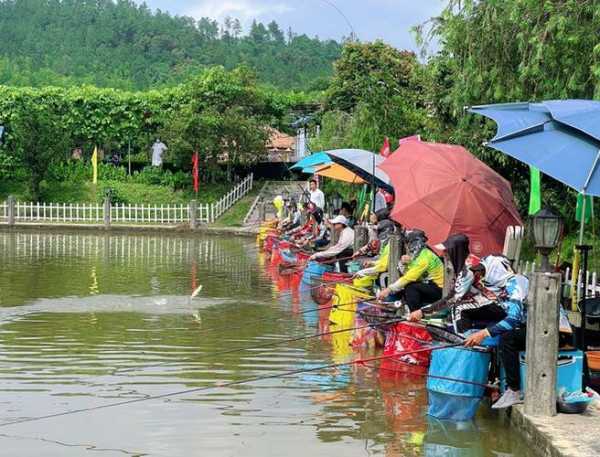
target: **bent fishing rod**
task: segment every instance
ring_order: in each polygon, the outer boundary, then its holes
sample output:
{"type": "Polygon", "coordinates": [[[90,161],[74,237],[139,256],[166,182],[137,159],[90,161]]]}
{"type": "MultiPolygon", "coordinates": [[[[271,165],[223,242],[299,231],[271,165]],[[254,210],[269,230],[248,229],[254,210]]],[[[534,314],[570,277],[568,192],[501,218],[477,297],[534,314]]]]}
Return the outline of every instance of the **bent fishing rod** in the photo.
{"type": "MultiPolygon", "coordinates": [[[[311,340],[333,335],[351,332],[368,328],[386,325],[406,321],[402,318],[395,318],[376,324],[366,324],[350,328],[346,328],[311,334],[307,334],[285,339],[279,339],[252,346],[235,348],[209,353],[202,354],[202,357],[191,360],[187,360],[184,362],[197,362],[208,358],[230,354],[267,348],[275,347],[296,342],[311,340]]],[[[114,375],[138,370],[163,366],[172,362],[160,362],[162,363],[151,365],[146,365],[142,367],[119,369],[113,372],[114,375]]],[[[353,312],[350,310],[342,310],[344,311],[353,312]]]]}
{"type": "Polygon", "coordinates": [[[455,343],[446,345],[415,349],[401,352],[390,355],[385,355],[377,356],[345,362],[320,365],[315,367],[290,370],[284,372],[252,377],[235,381],[223,382],[219,382],[212,385],[194,388],[139,398],[126,400],[87,408],[81,408],[40,416],[18,419],[8,422],[0,423],[0,427],[40,421],[65,416],[106,409],[153,400],[165,399],[188,394],[210,391],[215,389],[232,387],[260,381],[287,377],[300,374],[322,371],[328,369],[334,369],[349,366],[356,364],[364,364],[379,361],[410,354],[446,349],[462,345],[462,343],[455,343]]]}

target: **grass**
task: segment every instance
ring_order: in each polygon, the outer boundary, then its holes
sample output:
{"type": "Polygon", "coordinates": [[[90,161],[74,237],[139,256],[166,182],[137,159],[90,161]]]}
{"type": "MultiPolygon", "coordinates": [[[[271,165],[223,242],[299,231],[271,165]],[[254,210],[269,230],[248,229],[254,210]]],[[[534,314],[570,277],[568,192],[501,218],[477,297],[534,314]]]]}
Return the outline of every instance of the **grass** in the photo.
{"type": "Polygon", "coordinates": [[[243,220],[260,190],[261,185],[259,183],[255,183],[252,191],[235,204],[214,223],[215,226],[228,227],[239,227],[243,225],[243,220]]]}
{"type": "MultiPolygon", "coordinates": [[[[147,184],[128,181],[108,180],[100,180],[96,186],[88,182],[71,182],[43,181],[41,188],[41,201],[45,203],[93,203],[103,201],[107,190],[111,189],[113,196],[113,202],[129,204],[173,204],[186,203],[194,199],[202,203],[211,203],[216,201],[224,195],[232,186],[228,183],[220,183],[201,186],[198,196],[192,190],[175,190],[170,187],[156,184],[147,184]]],[[[32,196],[25,182],[0,182],[0,201],[5,199],[10,195],[14,195],[19,201],[32,201],[32,196]]]]}

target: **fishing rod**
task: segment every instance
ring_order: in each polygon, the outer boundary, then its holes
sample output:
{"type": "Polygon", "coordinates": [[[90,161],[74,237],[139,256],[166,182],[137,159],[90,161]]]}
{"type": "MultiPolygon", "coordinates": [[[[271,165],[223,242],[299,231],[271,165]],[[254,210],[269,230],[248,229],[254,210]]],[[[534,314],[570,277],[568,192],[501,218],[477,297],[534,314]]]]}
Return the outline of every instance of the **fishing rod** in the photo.
{"type": "MultiPolygon", "coordinates": [[[[286,319],[289,319],[289,315],[288,317],[274,318],[266,317],[253,320],[247,321],[243,324],[238,326],[224,326],[204,328],[197,331],[200,333],[204,333],[211,332],[217,330],[231,330],[238,329],[247,328],[249,324],[254,324],[264,322],[275,322],[286,319]]],[[[361,299],[357,299],[352,301],[324,306],[299,312],[294,314],[294,316],[299,316],[315,312],[318,312],[339,307],[342,307],[358,303],[361,299]]]]}
{"type": "Polygon", "coordinates": [[[365,365],[366,363],[383,360],[404,355],[413,354],[428,351],[440,350],[458,346],[463,343],[451,344],[413,350],[405,351],[391,355],[387,355],[377,356],[345,362],[320,365],[315,367],[290,370],[284,372],[252,377],[240,380],[225,382],[218,382],[212,385],[161,394],[116,402],[92,407],[75,409],[46,415],[27,418],[18,419],[8,422],[0,423],[0,427],[40,421],[58,417],[100,410],[153,400],[169,398],[189,394],[209,391],[214,389],[231,387],[266,380],[287,377],[300,374],[316,372],[328,369],[332,369],[359,364],[365,365]]]}
{"type": "MultiPolygon", "coordinates": [[[[291,338],[267,342],[248,347],[243,347],[235,348],[204,354],[204,357],[186,361],[195,362],[210,357],[215,357],[235,353],[280,346],[281,345],[302,341],[321,338],[322,337],[351,332],[375,326],[372,323],[360,326],[335,330],[313,334],[301,335],[291,338]]],[[[125,369],[119,369],[113,372],[113,374],[119,374],[138,370],[140,368],[127,368],[125,369]]],[[[401,322],[406,319],[396,318],[376,325],[384,325],[391,323],[401,322]]],[[[142,367],[143,369],[157,367],[170,363],[171,362],[161,362],[160,364],[148,365],[142,367]]],[[[347,311],[351,310],[343,310],[347,311]]]]}

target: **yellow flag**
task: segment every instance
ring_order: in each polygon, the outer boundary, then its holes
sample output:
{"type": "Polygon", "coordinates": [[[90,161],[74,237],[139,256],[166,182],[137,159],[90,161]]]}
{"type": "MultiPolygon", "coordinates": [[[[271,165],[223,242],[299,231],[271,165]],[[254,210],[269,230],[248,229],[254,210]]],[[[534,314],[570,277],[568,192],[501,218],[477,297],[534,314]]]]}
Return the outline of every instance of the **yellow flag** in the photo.
{"type": "Polygon", "coordinates": [[[97,184],[97,155],[98,157],[97,151],[97,147],[95,147],[91,159],[93,171],[93,184],[97,184]]]}

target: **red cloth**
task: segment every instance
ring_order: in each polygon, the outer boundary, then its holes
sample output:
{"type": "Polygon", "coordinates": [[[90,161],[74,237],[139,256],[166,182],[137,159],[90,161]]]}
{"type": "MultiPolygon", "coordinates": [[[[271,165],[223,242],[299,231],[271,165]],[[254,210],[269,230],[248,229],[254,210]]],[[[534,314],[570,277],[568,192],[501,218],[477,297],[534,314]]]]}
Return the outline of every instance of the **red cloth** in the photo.
{"type": "Polygon", "coordinates": [[[425,231],[431,246],[443,242],[452,234],[462,233],[470,237],[470,251],[480,257],[488,254],[502,252],[507,227],[511,225],[522,225],[509,182],[471,154],[461,146],[414,141],[410,141],[401,145],[398,150],[381,164],[380,168],[388,174],[395,190],[395,203],[390,217],[409,229],[421,229],[425,231]]]}
{"type": "Polygon", "coordinates": [[[197,151],[193,153],[192,162],[193,167],[192,171],[193,179],[193,184],[194,192],[198,194],[199,188],[199,156],[197,151]]]}
{"type": "Polygon", "coordinates": [[[388,137],[385,137],[383,146],[382,147],[380,150],[380,154],[381,156],[386,158],[390,156],[391,154],[391,150],[390,146],[389,139],[388,137]]]}

